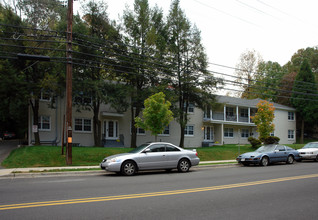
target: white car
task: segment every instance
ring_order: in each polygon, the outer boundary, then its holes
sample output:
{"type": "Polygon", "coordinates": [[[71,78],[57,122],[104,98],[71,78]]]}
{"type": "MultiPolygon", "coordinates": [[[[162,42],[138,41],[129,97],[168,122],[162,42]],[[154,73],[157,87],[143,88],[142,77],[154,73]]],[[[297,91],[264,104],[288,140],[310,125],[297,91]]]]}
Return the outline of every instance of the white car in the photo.
{"type": "Polygon", "coordinates": [[[311,142],[307,144],[302,148],[298,150],[300,158],[300,160],[316,160],[314,161],[318,162],[318,142],[311,142]]]}

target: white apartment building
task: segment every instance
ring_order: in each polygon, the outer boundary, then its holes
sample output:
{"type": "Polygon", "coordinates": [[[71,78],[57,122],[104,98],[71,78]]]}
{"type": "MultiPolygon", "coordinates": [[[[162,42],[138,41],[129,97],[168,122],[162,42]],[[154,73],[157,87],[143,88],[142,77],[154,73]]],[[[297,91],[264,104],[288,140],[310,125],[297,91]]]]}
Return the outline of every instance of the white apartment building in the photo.
{"type": "MultiPolygon", "coordinates": [[[[204,111],[191,104],[188,109],[189,115],[189,121],[185,130],[185,135],[184,146],[191,148],[227,144],[248,144],[248,137],[252,136],[257,138],[256,126],[249,117],[255,115],[257,110],[256,106],[260,99],[249,100],[224,96],[217,96],[218,106],[206,108],[204,111]]],[[[33,125],[33,111],[29,108],[29,145],[34,144],[34,130],[39,131],[41,143],[53,145],[61,145],[62,141],[63,122],[63,118],[65,114],[65,98],[57,97],[54,109],[50,108],[48,104],[50,100],[44,98],[40,100],[39,123],[37,129],[33,125]]],[[[102,126],[102,142],[105,147],[130,147],[131,135],[131,115],[129,110],[123,113],[118,113],[108,105],[101,105],[99,116],[102,126]]],[[[275,117],[274,121],[275,127],[274,136],[279,136],[281,144],[291,144],[296,142],[296,109],[275,103],[273,103],[275,108],[275,117]]],[[[72,118],[73,116],[73,144],[81,146],[94,146],[93,123],[93,112],[86,110],[77,111],[73,106],[72,118]]],[[[180,126],[176,121],[172,121],[165,129],[163,133],[158,135],[157,141],[168,142],[178,145],[180,138],[180,126]]],[[[155,137],[151,135],[149,131],[138,129],[137,140],[137,145],[147,142],[155,140],[155,137]]]]}

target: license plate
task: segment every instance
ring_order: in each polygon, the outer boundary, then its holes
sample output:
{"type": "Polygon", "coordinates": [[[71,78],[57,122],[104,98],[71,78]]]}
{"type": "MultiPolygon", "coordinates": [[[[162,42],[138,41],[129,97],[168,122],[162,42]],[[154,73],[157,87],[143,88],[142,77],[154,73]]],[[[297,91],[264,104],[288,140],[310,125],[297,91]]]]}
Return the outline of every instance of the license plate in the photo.
{"type": "Polygon", "coordinates": [[[242,158],[241,161],[245,161],[245,158],[242,158]]]}

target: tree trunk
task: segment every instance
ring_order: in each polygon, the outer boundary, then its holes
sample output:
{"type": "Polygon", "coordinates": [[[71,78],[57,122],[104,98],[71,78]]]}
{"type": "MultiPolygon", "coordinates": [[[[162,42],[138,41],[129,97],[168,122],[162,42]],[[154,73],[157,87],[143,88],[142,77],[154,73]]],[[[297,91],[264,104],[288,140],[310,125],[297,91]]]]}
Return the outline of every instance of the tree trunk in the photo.
{"type": "Polygon", "coordinates": [[[134,113],[134,107],[132,104],[131,109],[131,146],[132,148],[136,148],[137,146],[137,128],[135,126],[135,117],[139,115],[139,111],[136,107],[136,113],[134,113]]]}
{"type": "Polygon", "coordinates": [[[101,146],[101,122],[98,117],[99,111],[99,104],[97,104],[94,109],[93,124],[94,141],[94,145],[97,146],[101,146]]]}

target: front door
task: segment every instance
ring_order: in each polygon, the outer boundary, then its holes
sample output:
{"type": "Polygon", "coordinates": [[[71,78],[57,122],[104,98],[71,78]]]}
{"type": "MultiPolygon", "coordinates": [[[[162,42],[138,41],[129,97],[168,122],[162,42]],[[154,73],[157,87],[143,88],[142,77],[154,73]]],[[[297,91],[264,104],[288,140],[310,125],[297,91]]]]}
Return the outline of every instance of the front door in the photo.
{"type": "Polygon", "coordinates": [[[104,129],[105,135],[105,139],[111,140],[115,140],[118,139],[118,121],[114,120],[105,120],[104,123],[104,129]]]}

